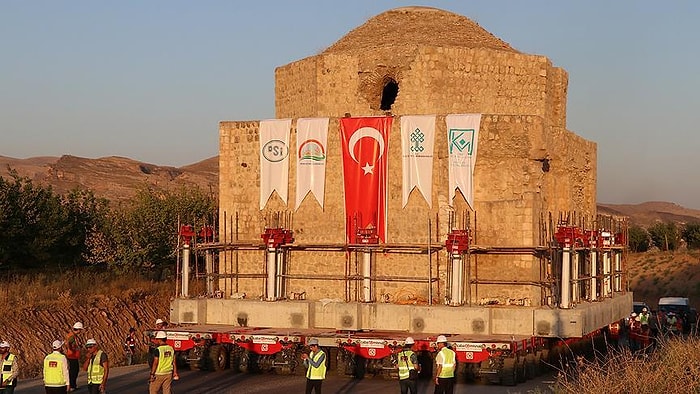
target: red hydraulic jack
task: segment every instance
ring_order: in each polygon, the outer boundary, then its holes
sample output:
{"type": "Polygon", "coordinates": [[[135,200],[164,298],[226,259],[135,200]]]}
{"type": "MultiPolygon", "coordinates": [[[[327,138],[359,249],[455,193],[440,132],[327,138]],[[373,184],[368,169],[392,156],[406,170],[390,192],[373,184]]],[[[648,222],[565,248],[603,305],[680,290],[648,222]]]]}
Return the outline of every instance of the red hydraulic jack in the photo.
{"type": "Polygon", "coordinates": [[[284,246],[294,243],[293,231],[283,228],[266,228],[264,233],[261,236],[266,245],[266,266],[267,276],[265,294],[265,299],[269,301],[274,301],[284,298],[285,288],[285,283],[284,276],[286,273],[286,260],[287,254],[284,246]]]}
{"type": "Polygon", "coordinates": [[[448,304],[452,306],[457,306],[464,305],[466,296],[464,290],[470,288],[464,284],[468,281],[466,277],[469,270],[466,266],[468,259],[465,257],[468,252],[471,238],[470,229],[453,229],[448,235],[445,245],[448,253],[449,265],[447,273],[448,275],[448,287],[447,291],[448,297],[448,304]]]}

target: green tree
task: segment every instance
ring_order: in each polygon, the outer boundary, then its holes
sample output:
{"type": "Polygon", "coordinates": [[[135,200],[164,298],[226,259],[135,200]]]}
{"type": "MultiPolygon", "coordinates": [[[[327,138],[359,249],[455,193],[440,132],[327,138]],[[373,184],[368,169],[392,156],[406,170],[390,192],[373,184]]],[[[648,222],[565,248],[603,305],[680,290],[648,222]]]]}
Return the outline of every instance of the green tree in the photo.
{"type": "Polygon", "coordinates": [[[700,223],[696,222],[692,223],[687,223],[684,227],[682,231],[682,236],[685,240],[689,248],[696,249],[700,249],[700,223]]]}
{"type": "Polygon", "coordinates": [[[644,252],[649,249],[650,237],[648,232],[644,228],[634,225],[629,228],[628,234],[629,236],[629,247],[632,252],[644,252]]]}
{"type": "Polygon", "coordinates": [[[110,217],[109,233],[104,233],[103,245],[113,245],[113,253],[107,253],[108,258],[105,262],[120,270],[148,269],[160,274],[172,270],[175,265],[176,248],[178,243],[178,225],[187,223],[197,226],[205,223],[210,224],[218,209],[213,198],[197,189],[181,189],[177,191],[165,191],[146,188],[140,190],[131,202],[112,210],[110,217]]]}
{"type": "Polygon", "coordinates": [[[86,249],[85,240],[101,214],[99,209],[103,204],[94,198],[90,192],[76,190],[65,197],[55,194],[51,188],[33,184],[31,180],[25,177],[20,177],[13,171],[10,179],[0,178],[0,226],[4,233],[0,240],[0,265],[9,268],[29,268],[71,265],[80,262],[86,249]]]}
{"type": "Polygon", "coordinates": [[[665,251],[677,249],[680,243],[680,234],[678,228],[675,223],[669,222],[661,222],[653,225],[648,228],[648,231],[654,245],[660,249],[665,251]]]}

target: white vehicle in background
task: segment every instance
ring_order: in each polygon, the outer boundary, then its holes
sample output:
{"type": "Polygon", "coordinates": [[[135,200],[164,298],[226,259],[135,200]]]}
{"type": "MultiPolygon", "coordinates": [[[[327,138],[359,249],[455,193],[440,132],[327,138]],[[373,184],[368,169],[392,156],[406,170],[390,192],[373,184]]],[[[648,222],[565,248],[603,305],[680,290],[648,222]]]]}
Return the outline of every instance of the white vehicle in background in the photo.
{"type": "Polygon", "coordinates": [[[697,313],[695,309],[691,307],[689,298],[685,297],[661,297],[658,302],[658,310],[657,315],[658,321],[662,324],[666,323],[666,318],[671,314],[675,314],[682,324],[683,332],[687,334],[692,332],[695,330],[697,323],[697,313]]]}

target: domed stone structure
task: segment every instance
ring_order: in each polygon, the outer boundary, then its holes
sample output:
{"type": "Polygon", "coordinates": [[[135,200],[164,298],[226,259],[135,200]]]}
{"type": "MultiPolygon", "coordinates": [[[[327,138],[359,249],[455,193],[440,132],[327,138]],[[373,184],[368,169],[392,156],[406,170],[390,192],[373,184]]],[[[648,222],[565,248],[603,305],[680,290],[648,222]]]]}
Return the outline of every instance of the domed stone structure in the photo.
{"type": "MultiPolygon", "coordinates": [[[[263,227],[285,222],[293,232],[297,244],[317,245],[316,253],[293,253],[294,275],[289,276],[287,290],[304,293],[311,299],[326,298],[356,300],[357,285],[339,280],[355,274],[351,256],[339,252],[345,241],[342,166],[338,134],[339,119],[345,116],[394,116],[436,114],[436,132],[431,207],[414,190],[404,208],[401,199],[401,154],[399,122],[395,121],[388,142],[389,165],[388,226],[387,243],[409,245],[443,245],[452,227],[471,227],[478,245],[534,247],[548,243],[543,228],[560,212],[576,212],[583,218],[596,214],[596,145],[566,130],[567,73],[544,56],[521,53],[467,18],[444,10],[424,7],[405,7],[387,11],[368,20],[322,52],[275,69],[276,119],[289,118],[330,117],[324,208],[307,196],[289,222],[280,219],[293,216],[296,167],[292,161],[289,170],[290,201],[285,202],[275,193],[262,211],[258,205],[260,177],[259,121],[220,122],[220,202],[222,239],[259,241],[263,227]],[[448,180],[446,115],[467,113],[481,114],[479,150],[474,171],[472,208],[460,194],[451,201],[448,180]],[[328,280],[308,280],[301,277],[324,274],[328,280]]],[[[533,305],[545,304],[552,291],[543,285],[549,269],[537,253],[512,256],[483,255],[470,268],[469,277],[483,282],[469,291],[470,303],[491,297],[526,299],[533,305]]],[[[374,276],[390,278],[425,278],[420,281],[391,282],[378,280],[375,294],[392,301],[408,290],[416,299],[442,296],[441,281],[445,279],[444,261],[433,252],[420,254],[386,254],[377,262],[374,276]]],[[[221,261],[221,272],[229,272],[235,264],[240,272],[259,273],[260,255],[240,252],[221,261]]],[[[263,277],[252,275],[221,281],[221,287],[232,293],[259,294],[263,277]]],[[[293,125],[290,152],[296,151],[293,125]]]]}

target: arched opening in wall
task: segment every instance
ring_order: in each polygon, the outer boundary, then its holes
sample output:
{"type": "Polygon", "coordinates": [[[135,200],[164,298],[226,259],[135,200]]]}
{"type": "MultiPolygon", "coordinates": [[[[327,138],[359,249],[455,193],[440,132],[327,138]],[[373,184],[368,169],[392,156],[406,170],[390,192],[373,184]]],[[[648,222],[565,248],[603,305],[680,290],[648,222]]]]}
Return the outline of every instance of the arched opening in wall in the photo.
{"type": "Polygon", "coordinates": [[[380,108],[382,110],[387,111],[391,110],[391,108],[395,101],[399,91],[399,85],[394,79],[388,78],[384,82],[384,86],[382,92],[380,108]]]}

